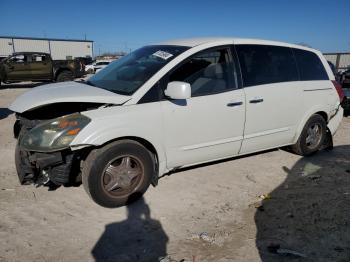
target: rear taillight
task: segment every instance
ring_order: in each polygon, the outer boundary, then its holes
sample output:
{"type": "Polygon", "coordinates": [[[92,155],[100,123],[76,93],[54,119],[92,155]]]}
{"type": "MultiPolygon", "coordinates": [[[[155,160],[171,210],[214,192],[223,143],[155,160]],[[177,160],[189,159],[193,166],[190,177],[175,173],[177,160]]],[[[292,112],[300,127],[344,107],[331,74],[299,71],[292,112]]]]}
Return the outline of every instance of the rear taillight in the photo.
{"type": "Polygon", "coordinates": [[[340,100],[340,102],[342,102],[344,97],[344,94],[341,86],[336,80],[332,80],[332,82],[339,96],[340,100]]]}

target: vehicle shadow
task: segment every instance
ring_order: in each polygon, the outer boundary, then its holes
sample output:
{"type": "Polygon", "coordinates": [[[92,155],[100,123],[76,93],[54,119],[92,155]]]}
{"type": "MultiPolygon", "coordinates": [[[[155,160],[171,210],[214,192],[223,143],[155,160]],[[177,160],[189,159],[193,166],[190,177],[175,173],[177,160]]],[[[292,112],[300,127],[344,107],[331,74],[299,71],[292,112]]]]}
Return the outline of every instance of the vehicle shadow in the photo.
{"type": "Polygon", "coordinates": [[[266,262],[275,261],[350,261],[350,145],[336,146],[332,151],[322,151],[315,155],[300,159],[290,170],[283,166],[283,170],[288,173],[286,180],[269,194],[262,202],[255,214],[255,221],[257,229],[256,244],[262,261],[266,262]]]}
{"type": "Polygon", "coordinates": [[[127,206],[127,219],[120,222],[107,225],[104,232],[92,250],[92,254],[96,261],[158,261],[167,255],[166,246],[167,248],[168,237],[164,231],[160,222],[151,218],[149,206],[145,202],[143,197],[136,202],[127,206]]]}
{"type": "Polygon", "coordinates": [[[13,111],[12,111],[7,108],[0,108],[0,120],[3,119],[7,118],[7,117],[13,113],[13,111]]]}

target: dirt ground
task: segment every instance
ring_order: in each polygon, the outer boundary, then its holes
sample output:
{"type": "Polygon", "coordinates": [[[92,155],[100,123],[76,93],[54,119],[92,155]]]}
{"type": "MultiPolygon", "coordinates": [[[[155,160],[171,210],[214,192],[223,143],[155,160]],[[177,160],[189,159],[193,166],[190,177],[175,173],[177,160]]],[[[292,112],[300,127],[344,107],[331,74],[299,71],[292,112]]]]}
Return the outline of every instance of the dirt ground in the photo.
{"type": "Polygon", "coordinates": [[[11,136],[15,116],[6,108],[18,95],[26,91],[28,86],[18,84],[0,91],[0,261],[199,261],[350,261],[350,117],[345,118],[334,140],[334,151],[323,151],[311,157],[303,158],[282,150],[276,150],[178,172],[161,178],[156,188],[151,187],[141,200],[130,206],[116,209],[102,208],[90,200],[82,187],[62,187],[50,193],[45,187],[19,186],[14,164],[15,139],[11,136]]]}

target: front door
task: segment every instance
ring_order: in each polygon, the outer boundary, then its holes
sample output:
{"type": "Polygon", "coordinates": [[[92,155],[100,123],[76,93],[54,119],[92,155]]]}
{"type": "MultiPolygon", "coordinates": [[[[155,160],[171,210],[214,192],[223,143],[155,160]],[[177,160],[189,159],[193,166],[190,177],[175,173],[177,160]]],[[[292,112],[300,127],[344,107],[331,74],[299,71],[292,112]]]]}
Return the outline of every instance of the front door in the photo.
{"type": "Polygon", "coordinates": [[[5,69],[7,77],[7,80],[19,81],[23,80],[30,79],[30,68],[31,56],[26,54],[16,54],[8,59],[4,64],[5,69]]]}
{"type": "Polygon", "coordinates": [[[171,100],[167,99],[161,102],[164,126],[164,132],[166,141],[167,167],[171,168],[199,163],[237,155],[240,149],[242,142],[245,118],[245,99],[243,90],[238,88],[237,79],[235,76],[235,68],[229,48],[221,47],[223,48],[212,49],[196,54],[180,65],[167,76],[164,86],[169,82],[174,81],[182,81],[190,83],[192,91],[191,98],[186,100],[171,100]]]}

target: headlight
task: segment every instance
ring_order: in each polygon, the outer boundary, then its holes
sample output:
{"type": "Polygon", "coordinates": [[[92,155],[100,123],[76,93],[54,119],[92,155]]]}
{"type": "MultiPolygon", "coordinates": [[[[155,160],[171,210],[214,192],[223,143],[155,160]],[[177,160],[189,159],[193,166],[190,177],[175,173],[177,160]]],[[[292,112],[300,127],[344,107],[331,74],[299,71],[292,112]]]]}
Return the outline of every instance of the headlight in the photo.
{"type": "Polygon", "coordinates": [[[51,120],[44,123],[40,124],[32,129],[27,133],[23,137],[20,142],[20,147],[25,150],[30,151],[47,152],[60,150],[68,147],[77,134],[91,121],[88,117],[80,114],[74,114],[70,115],[51,120]]]}

